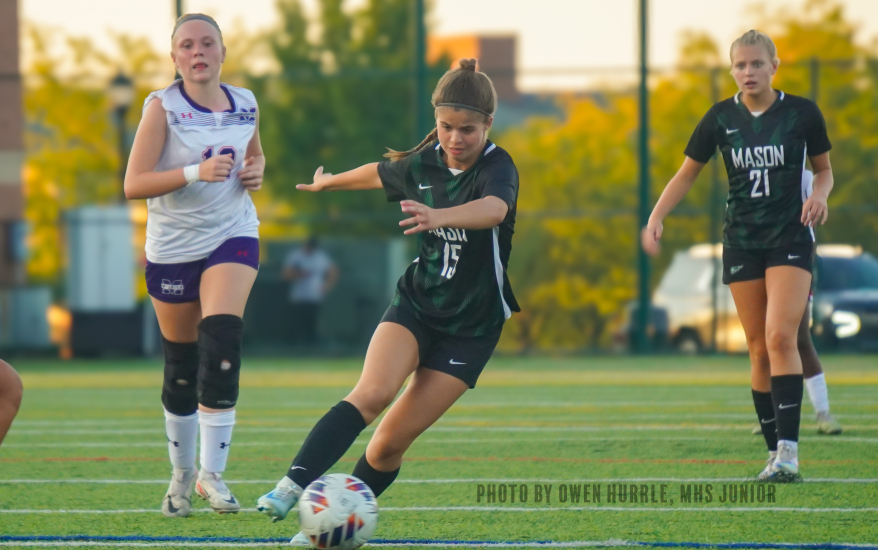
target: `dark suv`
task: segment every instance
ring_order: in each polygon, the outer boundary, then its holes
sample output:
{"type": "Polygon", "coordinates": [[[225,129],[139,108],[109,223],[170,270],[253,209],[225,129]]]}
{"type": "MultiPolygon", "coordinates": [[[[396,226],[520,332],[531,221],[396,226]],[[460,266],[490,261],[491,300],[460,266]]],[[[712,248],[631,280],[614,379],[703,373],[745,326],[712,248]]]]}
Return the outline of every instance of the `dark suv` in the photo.
{"type": "Polygon", "coordinates": [[[878,259],[868,253],[862,253],[859,247],[825,245],[818,247],[815,300],[813,311],[814,319],[813,333],[817,344],[823,349],[834,349],[856,351],[878,351],[878,259]]]}

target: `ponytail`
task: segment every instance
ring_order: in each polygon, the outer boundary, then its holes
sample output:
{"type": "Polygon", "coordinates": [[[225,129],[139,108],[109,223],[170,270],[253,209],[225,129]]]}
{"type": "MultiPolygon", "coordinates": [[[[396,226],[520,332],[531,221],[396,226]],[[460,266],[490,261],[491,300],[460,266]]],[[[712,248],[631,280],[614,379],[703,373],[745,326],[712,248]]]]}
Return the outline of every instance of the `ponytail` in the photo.
{"type": "Polygon", "coordinates": [[[398,151],[388,148],[388,152],[383,155],[384,157],[388,158],[393,162],[401,160],[411,155],[419,152],[425,148],[431,143],[437,139],[438,135],[438,130],[434,127],[430,133],[425,137],[423,141],[414,148],[407,151],[398,151]]]}

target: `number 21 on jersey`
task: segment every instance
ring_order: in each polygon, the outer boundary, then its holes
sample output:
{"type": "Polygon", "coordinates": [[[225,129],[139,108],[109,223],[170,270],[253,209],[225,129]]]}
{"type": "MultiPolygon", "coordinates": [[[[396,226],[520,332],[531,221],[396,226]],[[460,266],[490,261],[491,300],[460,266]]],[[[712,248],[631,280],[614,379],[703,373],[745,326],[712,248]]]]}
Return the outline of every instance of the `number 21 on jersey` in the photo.
{"type": "Polygon", "coordinates": [[[750,181],[754,183],[751,192],[751,198],[756,198],[770,195],[768,170],[767,169],[763,171],[757,170],[750,170],[750,181]],[[764,192],[760,189],[760,185],[764,181],[764,192]]]}

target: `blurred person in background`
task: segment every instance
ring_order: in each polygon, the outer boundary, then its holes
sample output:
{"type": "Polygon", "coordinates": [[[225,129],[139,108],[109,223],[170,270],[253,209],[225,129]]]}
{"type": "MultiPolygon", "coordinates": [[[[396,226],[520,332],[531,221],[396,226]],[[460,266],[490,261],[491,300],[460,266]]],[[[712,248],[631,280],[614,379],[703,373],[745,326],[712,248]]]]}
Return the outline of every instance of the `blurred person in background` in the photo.
{"type": "Polygon", "coordinates": [[[189,13],[179,18],[172,34],[172,59],[181,79],[147,97],[132,148],[125,181],[125,195],[130,199],[147,199],[146,280],[161,330],[165,361],[162,401],[164,407],[169,454],[173,469],[172,481],[162,502],[162,512],[170,518],[190,515],[193,489],[218,513],[237,513],[241,507],[223,480],[230,447],[237,402],[243,328],[242,316],[259,267],[258,219],[249,192],[261,189],[265,161],[259,138],[256,100],[251,91],[219,82],[226,51],[218,24],[210,16],[189,13]],[[201,435],[200,473],[195,466],[195,452],[199,428],[201,435]]]}
{"type": "Polygon", "coordinates": [[[811,289],[814,254],[814,225],[825,223],[828,211],[827,200],[834,183],[828,154],[831,148],[823,115],[814,102],[773,89],[771,83],[779,65],[776,46],[768,35],[752,29],[736,40],[730,48],[731,72],[740,91],[732,97],[714,105],[700,121],[684,151],[686,158],[661,195],[642,234],[642,244],[647,253],[656,254],[663,229],[663,221],[689,191],[698,175],[719,146],[726,166],[730,187],[723,229],[723,283],[729,286],[746,335],[751,362],[751,395],[769,453],[767,464],[756,480],[768,482],[799,482],[798,441],[804,381],[802,361],[796,341],[811,289]],[[809,160],[814,171],[813,193],[807,197],[803,184],[805,161],[809,160]]]}
{"type": "Polygon", "coordinates": [[[14,418],[18,412],[22,401],[23,393],[23,385],[17,373],[9,364],[0,359],[0,443],[1,445],[11,425],[14,418]]]}
{"type": "MultiPolygon", "coordinates": [[[[318,168],[311,185],[299,184],[297,189],[314,192],[342,190],[384,190],[389,201],[398,202],[407,218],[399,223],[406,235],[418,234],[419,254],[399,280],[396,295],[374,333],[365,357],[363,372],[354,389],[319,420],[305,440],[285,475],[272,491],[258,499],[256,508],[277,521],[285,518],[311,482],[320,477],[342,457],[363,430],[389,407],[352,472],[379,497],[396,479],[405,453],[417,437],[437,421],[467,390],[473,388],[497,345],[504,323],[518,307],[505,272],[511,252],[519,184],[518,171],[509,153],[487,140],[498,101],[490,78],[477,70],[475,59],[462,59],[458,67],[443,74],[431,98],[437,125],[417,147],[405,152],[390,151],[385,162],[368,164],[334,176],[318,168]],[[394,400],[408,378],[408,384],[398,399],[394,400]]],[[[291,542],[306,545],[312,543],[300,532],[291,542]]]]}
{"type": "Polygon", "coordinates": [[[316,237],[311,235],[302,247],[292,250],[285,259],[283,270],[284,279],[291,282],[289,297],[293,307],[292,342],[302,345],[314,345],[318,343],[318,334],[317,330],[321,305],[325,296],[335,285],[339,276],[339,271],[332,259],[320,246],[316,237]]]}

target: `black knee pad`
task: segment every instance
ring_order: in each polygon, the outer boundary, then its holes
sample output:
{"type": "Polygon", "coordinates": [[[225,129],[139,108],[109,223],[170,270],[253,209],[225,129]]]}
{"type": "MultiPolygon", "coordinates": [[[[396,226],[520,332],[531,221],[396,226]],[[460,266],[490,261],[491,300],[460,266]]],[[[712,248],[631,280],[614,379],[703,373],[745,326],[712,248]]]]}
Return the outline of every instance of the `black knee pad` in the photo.
{"type": "Polygon", "coordinates": [[[235,315],[222,314],[205,317],[200,323],[198,345],[199,358],[197,384],[197,399],[200,404],[213,409],[226,409],[234,407],[237,401],[239,384],[241,345],[243,333],[243,320],[235,315]]]}
{"type": "Polygon", "coordinates": [[[197,373],[199,360],[197,343],[176,343],[162,338],[162,342],[165,356],[164,379],[162,394],[162,402],[167,411],[178,416],[187,416],[195,413],[198,405],[196,394],[197,373]]]}

